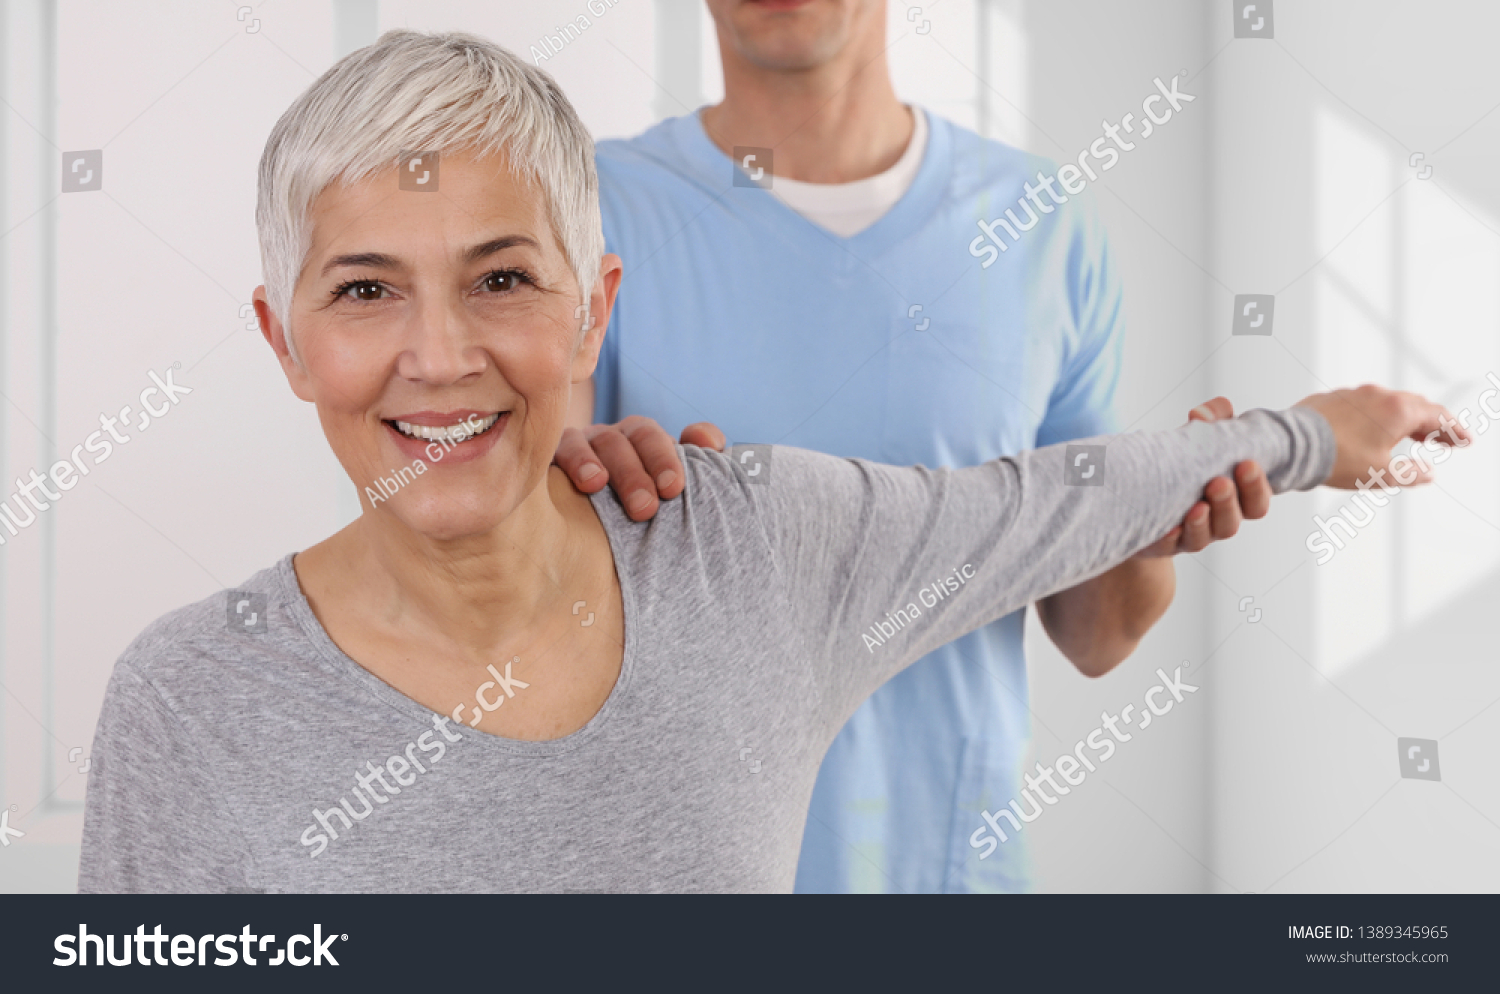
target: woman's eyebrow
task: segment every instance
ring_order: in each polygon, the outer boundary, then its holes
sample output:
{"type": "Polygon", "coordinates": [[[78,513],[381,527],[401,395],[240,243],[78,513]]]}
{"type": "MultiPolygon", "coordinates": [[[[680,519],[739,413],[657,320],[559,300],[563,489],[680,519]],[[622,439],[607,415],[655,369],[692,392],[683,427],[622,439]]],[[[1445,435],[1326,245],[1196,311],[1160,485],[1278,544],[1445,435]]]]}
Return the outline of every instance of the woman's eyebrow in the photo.
{"type": "Polygon", "coordinates": [[[332,270],[343,267],[398,268],[402,267],[400,261],[393,256],[374,252],[366,252],[335,256],[326,261],[321,270],[320,275],[326,275],[332,270]]]}
{"type": "MultiPolygon", "coordinates": [[[[361,267],[397,269],[402,267],[401,261],[393,256],[376,252],[362,252],[331,257],[322,267],[320,275],[326,275],[332,270],[343,267],[361,267]]],[[[533,238],[523,235],[506,235],[472,246],[465,254],[465,263],[472,263],[502,250],[520,245],[540,250],[540,244],[533,238]]]]}
{"type": "Polygon", "coordinates": [[[506,235],[476,245],[470,248],[466,254],[465,261],[471,263],[478,261],[496,252],[519,245],[529,246],[534,249],[540,250],[540,244],[533,238],[523,235],[506,235]]]}

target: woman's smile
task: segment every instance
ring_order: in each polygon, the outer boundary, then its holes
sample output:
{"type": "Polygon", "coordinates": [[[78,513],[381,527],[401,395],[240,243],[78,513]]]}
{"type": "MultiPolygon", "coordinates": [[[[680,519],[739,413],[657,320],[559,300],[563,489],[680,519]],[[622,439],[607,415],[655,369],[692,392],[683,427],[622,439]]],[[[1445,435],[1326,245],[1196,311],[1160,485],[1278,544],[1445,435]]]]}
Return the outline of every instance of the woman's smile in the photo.
{"type": "Polygon", "coordinates": [[[421,411],[383,420],[382,424],[392,442],[402,454],[411,460],[423,460],[431,466],[463,464],[480,458],[490,451],[503,434],[510,420],[510,411],[482,411],[467,409],[451,412],[421,411]]]}

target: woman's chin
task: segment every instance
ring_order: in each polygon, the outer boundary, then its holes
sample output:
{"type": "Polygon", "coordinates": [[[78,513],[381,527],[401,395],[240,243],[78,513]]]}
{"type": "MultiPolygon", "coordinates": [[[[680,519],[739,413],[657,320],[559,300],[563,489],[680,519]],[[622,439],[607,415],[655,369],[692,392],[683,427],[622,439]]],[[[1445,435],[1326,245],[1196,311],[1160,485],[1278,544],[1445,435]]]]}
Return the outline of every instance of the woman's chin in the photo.
{"type": "Polygon", "coordinates": [[[397,507],[394,502],[389,509],[390,515],[411,533],[434,542],[452,542],[481,537],[494,531],[507,517],[501,500],[496,495],[481,503],[474,495],[431,495],[401,494],[394,499],[404,506],[397,507]]]}

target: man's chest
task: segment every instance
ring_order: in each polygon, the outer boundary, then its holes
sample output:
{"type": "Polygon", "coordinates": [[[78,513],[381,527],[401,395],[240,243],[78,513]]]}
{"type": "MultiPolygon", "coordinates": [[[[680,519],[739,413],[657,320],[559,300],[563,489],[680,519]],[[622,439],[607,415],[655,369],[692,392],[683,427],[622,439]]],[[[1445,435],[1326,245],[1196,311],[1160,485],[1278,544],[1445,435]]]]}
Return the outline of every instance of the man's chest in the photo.
{"type": "Polygon", "coordinates": [[[619,413],[651,415],[671,428],[699,420],[714,421],[735,441],[775,442],[896,463],[977,462],[1031,446],[1058,379],[1071,326],[1066,306],[993,279],[982,281],[957,271],[944,287],[936,278],[890,280],[871,271],[836,272],[752,264],[738,267],[743,277],[715,293],[685,292],[649,283],[622,291],[616,321],[619,413]]]}

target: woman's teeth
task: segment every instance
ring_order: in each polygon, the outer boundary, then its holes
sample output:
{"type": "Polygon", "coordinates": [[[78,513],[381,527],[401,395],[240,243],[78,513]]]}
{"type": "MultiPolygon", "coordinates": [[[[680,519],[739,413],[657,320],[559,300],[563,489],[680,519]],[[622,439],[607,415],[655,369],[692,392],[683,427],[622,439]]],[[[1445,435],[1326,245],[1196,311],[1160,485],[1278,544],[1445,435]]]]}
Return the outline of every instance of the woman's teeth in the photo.
{"type": "Polygon", "coordinates": [[[445,427],[417,425],[397,420],[389,422],[402,434],[410,438],[458,444],[487,432],[498,420],[501,414],[497,413],[481,418],[473,416],[452,426],[445,427]]]}

